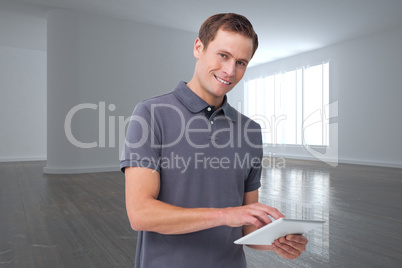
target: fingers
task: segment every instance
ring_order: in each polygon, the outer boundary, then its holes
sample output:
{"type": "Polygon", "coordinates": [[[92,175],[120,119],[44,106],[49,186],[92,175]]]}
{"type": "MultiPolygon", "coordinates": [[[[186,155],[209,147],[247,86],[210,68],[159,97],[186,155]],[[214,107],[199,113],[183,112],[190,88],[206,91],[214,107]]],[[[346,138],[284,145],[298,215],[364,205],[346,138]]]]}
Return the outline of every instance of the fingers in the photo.
{"type": "Polygon", "coordinates": [[[268,219],[267,223],[273,222],[269,219],[268,215],[274,218],[275,219],[284,218],[285,216],[277,209],[273,207],[271,207],[261,203],[255,203],[247,206],[253,207],[261,213],[258,215],[263,215],[262,219],[263,218],[268,219]]]}
{"type": "Polygon", "coordinates": [[[301,235],[287,235],[285,240],[290,241],[292,241],[296,243],[305,245],[308,243],[308,239],[305,236],[301,235]]]}
{"type": "Polygon", "coordinates": [[[268,217],[271,216],[276,219],[284,217],[284,215],[275,208],[259,203],[255,203],[246,206],[244,206],[250,208],[250,215],[255,218],[249,223],[259,228],[268,224],[272,222],[272,220],[268,217]]]}
{"type": "Polygon", "coordinates": [[[275,252],[280,256],[287,259],[294,259],[300,256],[302,252],[304,252],[308,241],[307,238],[301,235],[287,235],[289,236],[279,238],[272,244],[273,246],[274,252],[275,252]]]}
{"type": "Polygon", "coordinates": [[[245,222],[244,225],[253,225],[257,228],[259,228],[268,224],[272,221],[271,220],[268,216],[265,211],[253,208],[247,208],[244,213],[245,213],[245,219],[244,217],[245,222]]]}
{"type": "Polygon", "coordinates": [[[255,216],[250,216],[249,222],[245,225],[252,225],[256,227],[258,229],[268,224],[269,223],[268,221],[270,220],[265,219],[255,216]]]}
{"type": "Polygon", "coordinates": [[[269,216],[270,216],[276,219],[284,217],[284,215],[275,208],[259,203],[251,203],[253,204],[243,205],[245,206],[226,208],[225,211],[225,225],[236,227],[246,225],[253,225],[257,228],[264,226],[272,222],[269,216]]]}
{"type": "Polygon", "coordinates": [[[278,210],[276,208],[267,206],[267,210],[268,210],[267,214],[268,214],[274,218],[274,219],[285,218],[285,216],[278,210]]]}
{"type": "Polygon", "coordinates": [[[275,253],[283,258],[288,259],[294,259],[300,256],[301,254],[301,252],[295,250],[289,246],[285,245],[280,245],[278,246],[274,244],[273,246],[273,250],[275,253]]]}

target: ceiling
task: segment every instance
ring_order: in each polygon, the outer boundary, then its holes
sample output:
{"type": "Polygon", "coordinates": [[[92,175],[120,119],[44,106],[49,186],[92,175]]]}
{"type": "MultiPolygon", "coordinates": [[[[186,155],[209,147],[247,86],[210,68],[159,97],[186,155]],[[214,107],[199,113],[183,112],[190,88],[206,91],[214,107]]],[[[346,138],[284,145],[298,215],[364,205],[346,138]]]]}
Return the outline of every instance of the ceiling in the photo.
{"type": "Polygon", "coordinates": [[[396,0],[256,0],[252,1],[224,0],[217,1],[209,0],[103,0],[0,0],[0,45],[19,47],[30,46],[31,49],[46,50],[46,11],[55,8],[65,8],[84,11],[109,16],[184,30],[193,32],[197,32],[200,25],[207,17],[213,14],[223,12],[233,12],[242,14],[249,18],[259,36],[260,46],[251,63],[255,65],[306,52],[397,27],[402,26],[402,0],[396,0]]]}

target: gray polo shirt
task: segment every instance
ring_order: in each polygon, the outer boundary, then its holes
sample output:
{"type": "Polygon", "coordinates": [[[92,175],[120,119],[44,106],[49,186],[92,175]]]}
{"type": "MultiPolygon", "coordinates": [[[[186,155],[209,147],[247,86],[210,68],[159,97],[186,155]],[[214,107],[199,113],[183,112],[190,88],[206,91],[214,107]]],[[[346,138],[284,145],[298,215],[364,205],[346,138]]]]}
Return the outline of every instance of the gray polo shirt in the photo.
{"type": "MultiPolygon", "coordinates": [[[[209,105],[188,88],[185,82],[181,81],[173,92],[146,100],[136,106],[127,130],[126,141],[121,160],[121,168],[124,173],[124,167],[131,166],[147,167],[160,172],[160,191],[158,199],[169,204],[186,208],[207,207],[220,208],[242,206],[244,193],[258,189],[260,185],[262,150],[261,128],[258,124],[238,112],[228,104],[226,96],[223,105],[217,110],[209,105]]],[[[153,232],[139,231],[135,267],[154,268],[221,267],[242,268],[247,267],[242,246],[232,243],[242,236],[242,227],[233,228],[226,225],[201,231],[179,235],[164,235],[153,232]]]]}

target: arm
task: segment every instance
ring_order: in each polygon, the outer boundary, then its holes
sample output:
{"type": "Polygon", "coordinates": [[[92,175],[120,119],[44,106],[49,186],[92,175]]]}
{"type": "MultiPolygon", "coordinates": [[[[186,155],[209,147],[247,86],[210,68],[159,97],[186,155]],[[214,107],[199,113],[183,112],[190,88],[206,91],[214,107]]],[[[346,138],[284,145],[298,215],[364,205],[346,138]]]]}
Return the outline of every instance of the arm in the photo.
{"type": "Polygon", "coordinates": [[[157,200],[160,188],[160,180],[159,173],[151,169],[134,167],[128,167],[125,169],[126,183],[126,208],[131,225],[134,230],[141,231],[151,231],[166,234],[183,234],[202,230],[218,226],[225,225],[233,227],[237,227],[245,225],[253,225],[257,228],[264,226],[270,221],[268,214],[276,218],[282,215],[275,209],[259,203],[255,203],[245,206],[224,208],[220,209],[214,208],[184,208],[171,205],[157,200]]]}
{"type": "MultiPolygon", "coordinates": [[[[305,247],[308,241],[307,238],[301,235],[287,235],[286,237],[282,237],[274,241],[273,245],[247,245],[251,248],[259,250],[268,250],[273,251],[280,256],[286,259],[294,259],[301,255],[302,252],[305,251],[305,247]]],[[[258,190],[250,192],[246,192],[244,195],[244,199],[243,203],[246,205],[258,202],[258,190]]],[[[250,225],[244,225],[243,228],[243,235],[246,235],[258,229],[254,226],[250,225]]],[[[279,217],[274,219],[281,218],[279,217]]],[[[282,217],[284,217],[281,213],[282,217]]]]}
{"type": "Polygon", "coordinates": [[[126,207],[131,226],[134,230],[141,231],[151,231],[166,234],[176,234],[192,232],[214,227],[222,224],[219,210],[215,209],[209,209],[201,208],[191,209],[174,206],[157,200],[159,194],[160,184],[160,180],[159,173],[154,170],[148,168],[130,167],[125,168],[126,184],[126,207]]]}

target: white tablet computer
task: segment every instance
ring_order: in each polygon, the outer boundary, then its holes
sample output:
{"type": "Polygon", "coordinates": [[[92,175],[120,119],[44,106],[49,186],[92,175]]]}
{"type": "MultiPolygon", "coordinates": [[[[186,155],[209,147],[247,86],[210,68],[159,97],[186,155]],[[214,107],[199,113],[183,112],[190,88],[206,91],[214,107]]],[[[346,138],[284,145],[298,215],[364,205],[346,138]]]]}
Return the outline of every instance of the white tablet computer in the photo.
{"type": "Polygon", "coordinates": [[[285,236],[289,234],[303,234],[315,228],[323,225],[326,221],[308,220],[289,219],[283,218],[274,221],[235,241],[235,244],[261,245],[269,245],[273,243],[275,239],[285,236]]]}

